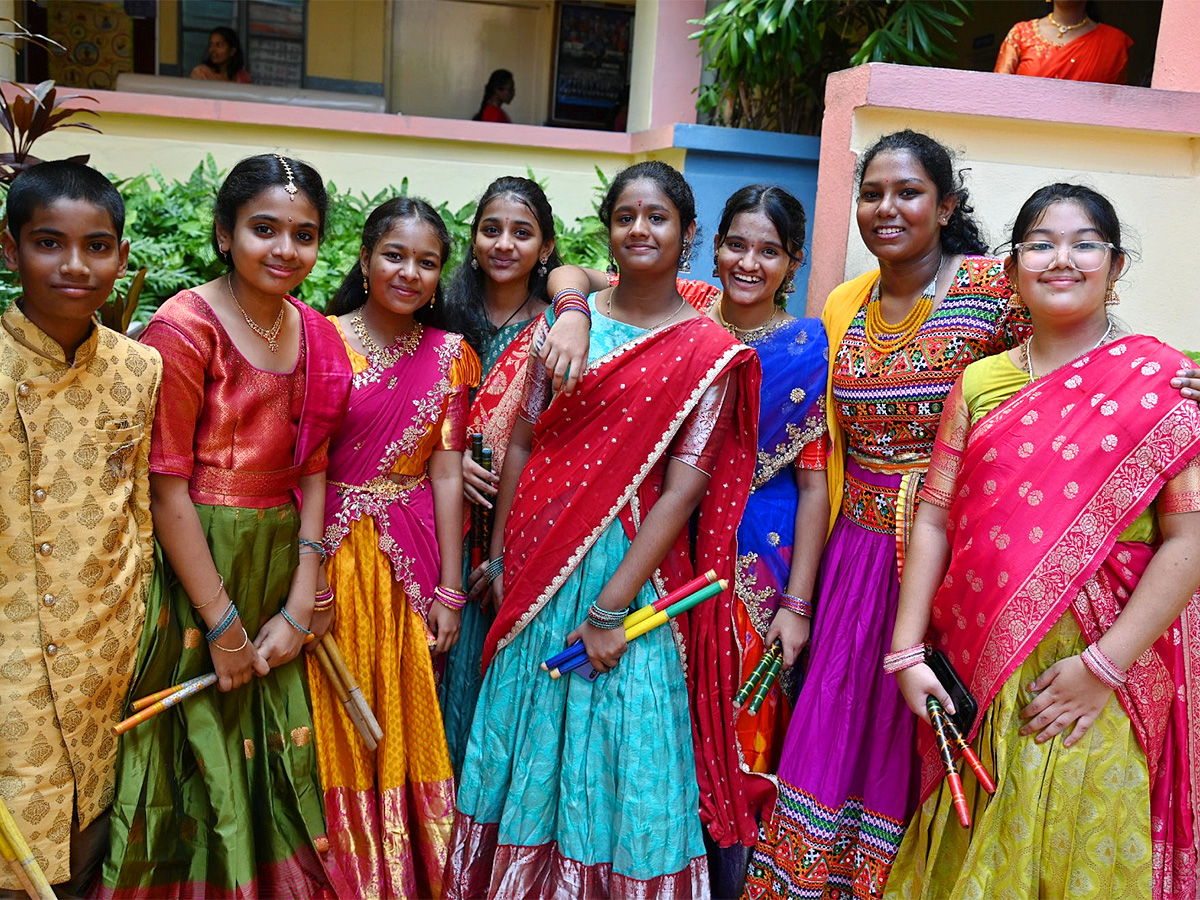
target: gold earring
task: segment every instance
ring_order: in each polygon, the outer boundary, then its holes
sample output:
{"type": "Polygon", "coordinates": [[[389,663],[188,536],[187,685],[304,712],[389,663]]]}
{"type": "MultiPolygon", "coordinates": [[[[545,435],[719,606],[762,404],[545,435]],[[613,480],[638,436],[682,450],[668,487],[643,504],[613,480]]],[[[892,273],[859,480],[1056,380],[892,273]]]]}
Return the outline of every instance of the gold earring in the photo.
{"type": "Polygon", "coordinates": [[[367,276],[364,271],[362,281],[363,291],[365,295],[369,294],[369,281],[367,276]]]}
{"type": "Polygon", "coordinates": [[[1115,286],[1111,283],[1108,287],[1105,298],[1105,303],[1106,307],[1112,307],[1117,305],[1121,302],[1119,296],[1115,290],[1115,286]]]}
{"type": "Polygon", "coordinates": [[[1014,284],[1010,295],[1009,306],[1015,309],[1019,309],[1024,307],[1024,302],[1016,286],[1014,284]]]}

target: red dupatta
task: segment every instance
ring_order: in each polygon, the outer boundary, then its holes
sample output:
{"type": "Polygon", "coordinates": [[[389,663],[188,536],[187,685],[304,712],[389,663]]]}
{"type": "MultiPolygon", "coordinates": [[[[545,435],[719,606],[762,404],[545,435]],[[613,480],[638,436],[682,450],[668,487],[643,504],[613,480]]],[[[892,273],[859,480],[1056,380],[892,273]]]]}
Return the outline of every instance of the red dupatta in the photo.
{"type": "Polygon", "coordinates": [[[388,478],[399,459],[412,456],[429,430],[440,421],[451,389],[450,369],[463,352],[462,336],[425,326],[420,341],[411,356],[402,356],[386,370],[373,365],[353,376],[353,388],[343,424],[331,443],[327,476],[324,540],[330,552],[335,552],[355,521],[369,515],[376,520],[380,548],[389,558],[396,581],[404,584],[406,596],[415,611],[424,618],[428,613],[440,575],[440,552],[435,535],[432,491],[424,474],[399,485],[388,478]]]}
{"type": "Polygon", "coordinates": [[[482,381],[469,410],[467,420],[467,434],[480,433],[484,434],[484,445],[493,450],[493,471],[500,472],[510,435],[521,408],[530,344],[535,330],[544,317],[540,315],[533,318],[512,340],[482,381]]]}
{"type": "MultiPolygon", "coordinates": [[[[933,601],[931,632],[935,646],[942,648],[984,709],[1050,628],[1071,608],[1089,642],[1098,638],[1112,623],[1152,556],[1152,547],[1117,543],[1122,532],[1151,504],[1165,483],[1200,452],[1200,412],[1193,401],[1180,398],[1166,380],[1177,369],[1190,367],[1183,355],[1150,337],[1135,335],[1093,352],[1029,385],[973,427],[959,465],[949,517],[950,567],[933,601]]],[[[1200,594],[1167,633],[1130,668],[1127,688],[1117,692],[1146,754],[1151,781],[1156,897],[1195,896],[1197,855],[1196,791],[1200,776],[1200,594]]],[[[921,728],[922,797],[930,795],[943,773],[931,731],[921,728]]],[[[934,452],[942,469],[953,471],[959,454],[940,440],[934,452]]]]}
{"type": "MultiPolygon", "coordinates": [[[[520,479],[505,531],[505,597],[482,652],[484,668],[545,606],[609,525],[639,497],[639,491],[668,448],[677,431],[708,388],[726,371],[738,379],[738,420],[728,433],[719,457],[727,462],[711,481],[700,511],[710,537],[703,542],[715,559],[697,549],[703,566],[731,578],[736,529],[753,476],[756,434],[744,411],[757,408],[760,371],[756,355],[709,319],[694,318],[629,341],[593,364],[575,394],[557,396],[534,427],[532,453],[520,479]]],[[[690,572],[690,565],[675,566],[669,557],[662,568],[690,572]]],[[[643,515],[650,504],[639,498],[643,515]]]]}
{"type": "Polygon", "coordinates": [[[1055,46],[1043,55],[1026,54],[1019,63],[1015,74],[1069,80],[1114,84],[1125,84],[1129,48],[1133,43],[1131,38],[1121,30],[1099,23],[1093,31],[1062,46],[1055,46]]]}

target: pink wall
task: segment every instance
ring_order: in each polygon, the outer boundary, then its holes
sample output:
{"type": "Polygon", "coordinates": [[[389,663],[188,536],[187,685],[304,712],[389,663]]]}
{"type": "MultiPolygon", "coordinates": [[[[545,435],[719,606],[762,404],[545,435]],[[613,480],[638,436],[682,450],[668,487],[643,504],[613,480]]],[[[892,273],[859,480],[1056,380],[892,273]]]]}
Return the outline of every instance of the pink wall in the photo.
{"type": "MultiPolygon", "coordinates": [[[[705,0],[657,0],[654,4],[657,20],[649,127],[653,129],[676,123],[696,123],[696,86],[700,83],[701,67],[698,42],[687,38],[698,29],[687,20],[703,18],[705,11],[705,0]]],[[[639,4],[637,11],[642,12],[643,4],[639,4]]],[[[635,27],[642,26],[635,21],[635,27]]]]}
{"type": "Polygon", "coordinates": [[[1157,44],[1152,86],[1157,89],[1200,91],[1200,3],[1195,0],[1164,0],[1157,44]]]}

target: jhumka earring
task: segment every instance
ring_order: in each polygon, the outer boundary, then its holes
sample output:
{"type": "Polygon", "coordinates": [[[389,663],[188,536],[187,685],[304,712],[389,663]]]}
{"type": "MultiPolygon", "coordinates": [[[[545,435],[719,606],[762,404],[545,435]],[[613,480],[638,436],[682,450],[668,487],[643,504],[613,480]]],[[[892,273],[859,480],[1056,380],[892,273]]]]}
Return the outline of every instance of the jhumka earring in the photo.
{"type": "Polygon", "coordinates": [[[692,247],[691,241],[684,241],[678,267],[678,271],[685,274],[690,274],[690,258],[692,247]]]}
{"type": "Polygon", "coordinates": [[[1014,285],[1011,292],[1009,302],[1009,307],[1013,309],[1020,309],[1024,307],[1024,302],[1018,290],[1014,285]]]}
{"type": "Polygon", "coordinates": [[[479,264],[477,258],[472,254],[470,261],[470,265],[473,270],[477,271],[479,268],[479,264]]]}
{"type": "Polygon", "coordinates": [[[547,260],[544,259],[539,261],[540,264],[537,270],[537,274],[542,277],[545,277],[548,273],[547,260]]]}
{"type": "Polygon", "coordinates": [[[609,253],[609,262],[605,272],[611,276],[617,275],[619,271],[610,246],[609,253]]]}
{"type": "Polygon", "coordinates": [[[1121,302],[1119,296],[1115,290],[1115,285],[1110,284],[1107,290],[1105,298],[1105,303],[1106,307],[1113,307],[1117,305],[1121,302]]]}
{"type": "Polygon", "coordinates": [[[718,253],[714,250],[714,260],[712,276],[715,278],[719,277],[718,253]]]}

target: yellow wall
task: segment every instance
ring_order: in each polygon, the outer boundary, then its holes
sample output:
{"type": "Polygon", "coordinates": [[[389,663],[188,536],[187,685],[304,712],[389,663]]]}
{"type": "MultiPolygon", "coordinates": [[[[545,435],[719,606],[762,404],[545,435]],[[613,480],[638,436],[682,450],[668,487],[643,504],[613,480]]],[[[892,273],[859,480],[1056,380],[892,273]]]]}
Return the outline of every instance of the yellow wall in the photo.
{"type": "Polygon", "coordinates": [[[309,0],[307,31],[307,74],[311,76],[380,83],[384,76],[386,6],[384,0],[309,0]]]}

